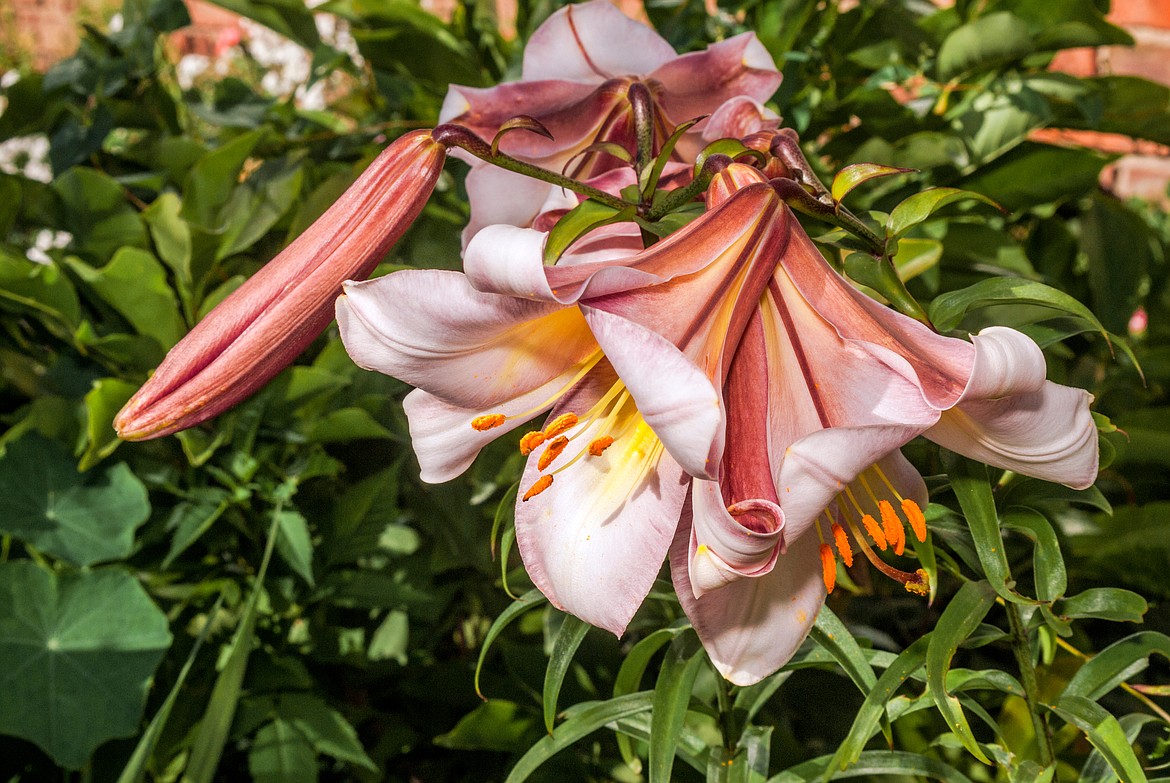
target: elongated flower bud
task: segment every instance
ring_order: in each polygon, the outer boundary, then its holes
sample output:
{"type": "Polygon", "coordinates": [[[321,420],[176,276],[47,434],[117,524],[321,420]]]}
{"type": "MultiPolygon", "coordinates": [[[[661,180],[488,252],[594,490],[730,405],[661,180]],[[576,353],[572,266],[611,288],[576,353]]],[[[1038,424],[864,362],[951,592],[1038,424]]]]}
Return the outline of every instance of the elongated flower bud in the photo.
{"type": "Polygon", "coordinates": [[[421,212],[440,174],[447,149],[431,137],[429,131],[415,131],[393,142],[334,204],[296,240],[207,315],[170,352],[148,382],[131,399],[114,420],[119,435],[126,440],[143,440],[181,431],[225,411],[258,390],[306,348],[333,318],[334,302],[344,281],[365,278],[421,212]]]}

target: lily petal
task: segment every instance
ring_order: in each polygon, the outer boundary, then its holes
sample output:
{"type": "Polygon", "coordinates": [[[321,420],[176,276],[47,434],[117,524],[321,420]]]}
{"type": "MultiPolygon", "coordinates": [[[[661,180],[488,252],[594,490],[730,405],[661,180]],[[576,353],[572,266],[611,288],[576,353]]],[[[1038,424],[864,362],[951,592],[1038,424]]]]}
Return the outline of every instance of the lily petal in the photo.
{"type": "Polygon", "coordinates": [[[676,123],[715,112],[727,100],[740,95],[761,102],[769,100],[783,79],[766,48],[754,33],[748,32],[711,45],[708,49],[673,58],[649,76],[662,85],[662,104],[669,117],[676,123]]]}
{"type": "Polygon", "coordinates": [[[456,406],[473,410],[488,409],[527,393],[584,364],[597,352],[597,345],[583,319],[575,309],[479,292],[460,273],[434,270],[405,270],[368,282],[347,284],[337,303],[337,317],[344,345],[358,366],[393,375],[456,406]]]}
{"type": "Polygon", "coordinates": [[[722,403],[718,391],[707,376],[668,340],[627,319],[590,307],[582,306],[586,321],[610,362],[629,390],[647,424],[659,437],[667,450],[691,476],[711,478],[715,474],[723,448],[724,422],[722,403]]]}
{"type": "MultiPolygon", "coordinates": [[[[557,473],[552,486],[518,505],[516,515],[517,540],[527,571],[535,584],[556,606],[620,636],[651,588],[668,549],[685,498],[689,477],[662,447],[653,431],[634,412],[626,411],[624,432],[602,455],[582,457],[557,473]]],[[[589,409],[617,380],[600,365],[597,371],[553,410],[551,417],[589,409]]],[[[566,432],[573,444],[586,443],[606,431],[602,422],[593,419],[566,432]]],[[[521,491],[533,486],[541,474],[538,465],[540,455],[534,451],[522,479],[521,491]]],[[[559,460],[566,463],[573,458],[568,451],[559,460]]]]}
{"type": "Polygon", "coordinates": [[[531,36],[525,49],[522,70],[522,80],[561,79],[597,83],[616,76],[648,74],[677,57],[673,48],[651,28],[627,17],[607,0],[592,0],[592,2],[568,5],[551,15],[531,36]]]}
{"type": "Polygon", "coordinates": [[[1097,475],[1099,458],[1097,432],[1089,408],[1093,396],[1081,389],[1046,382],[1040,391],[1003,398],[965,402],[942,414],[938,423],[924,433],[927,438],[956,452],[991,465],[1078,489],[1084,489],[1092,485],[1097,475]]]}
{"type": "Polygon", "coordinates": [[[825,590],[822,582],[817,539],[810,535],[794,541],[766,575],[756,578],[741,579],[698,597],[690,579],[690,563],[694,555],[690,513],[684,510],[670,553],[671,570],[677,595],[717,670],[735,685],[751,685],[773,673],[791,658],[807,635],[824,600],[825,590]]]}

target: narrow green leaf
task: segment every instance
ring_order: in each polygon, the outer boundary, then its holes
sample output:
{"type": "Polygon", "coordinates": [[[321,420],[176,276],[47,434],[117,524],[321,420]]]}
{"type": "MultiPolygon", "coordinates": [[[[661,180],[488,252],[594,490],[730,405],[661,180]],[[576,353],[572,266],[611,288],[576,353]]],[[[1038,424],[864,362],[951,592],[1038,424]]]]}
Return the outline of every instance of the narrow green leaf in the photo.
{"type": "Polygon", "coordinates": [[[556,714],[558,697],[565,676],[581,643],[591,626],[571,614],[567,614],[557,632],[546,671],[543,688],[543,710],[545,726],[548,732],[552,733],[556,714]]]}
{"type": "Polygon", "coordinates": [[[683,725],[697,674],[706,657],[695,633],[686,633],[675,639],[668,650],[655,685],[648,764],[650,783],[670,783],[678,735],[683,725]]]}
{"type": "Polygon", "coordinates": [[[1152,631],[1143,631],[1124,638],[1107,647],[1083,665],[1069,682],[1062,694],[1061,699],[1074,697],[1097,700],[1126,680],[1146,669],[1149,664],[1149,656],[1156,653],[1170,660],[1170,636],[1152,631]]]}
{"type": "Polygon", "coordinates": [[[946,679],[951,661],[958,647],[978,626],[994,603],[995,591],[986,582],[966,582],[960,589],[941,615],[932,634],[926,657],[927,684],[928,691],[947,724],[970,753],[986,765],[991,763],[976,741],[958,700],[947,692],[946,679]]]}
{"type": "MultiPolygon", "coordinates": [[[[155,713],[118,778],[117,783],[141,783],[144,779],[155,748],[186,679],[207,636],[214,624],[209,621],[205,621],[172,687],[163,703],[155,713]]],[[[211,618],[217,615],[223,602],[222,593],[205,617],[211,618]]]]}
{"type": "Polygon", "coordinates": [[[1031,509],[1015,508],[1009,510],[1004,516],[1003,527],[1021,533],[1034,542],[1033,564],[1037,599],[1043,602],[1049,603],[1063,596],[1067,585],[1067,573],[1056,534],[1047,518],[1040,513],[1031,509]]]}
{"type": "Polygon", "coordinates": [[[617,721],[634,714],[651,710],[655,694],[648,692],[640,692],[604,701],[597,701],[580,703],[567,713],[566,720],[549,735],[543,737],[524,754],[507,777],[505,783],[521,783],[554,754],[609,723],[617,721]]]}
{"type": "Polygon", "coordinates": [[[941,294],[932,301],[930,308],[931,320],[940,331],[948,331],[957,327],[967,313],[988,306],[1006,304],[1020,305],[1025,304],[1041,306],[1071,316],[1102,335],[1106,335],[1103,325],[1087,307],[1075,298],[1059,290],[1038,282],[1019,278],[993,277],[981,281],[965,288],[941,294]]]}
{"type": "Polygon", "coordinates": [[[543,260],[546,265],[553,265],[573,243],[595,229],[612,224],[632,220],[635,214],[635,207],[631,206],[620,210],[593,200],[586,200],[571,210],[558,221],[547,237],[543,253],[543,260]]]}
{"type": "Polygon", "coordinates": [[[228,737],[238,704],[247,663],[254,643],[254,633],[263,585],[276,543],[280,520],[280,509],[275,509],[261,563],[235,635],[229,647],[229,655],[217,678],[202,718],[195,732],[192,746],[182,778],[182,783],[212,783],[228,737]]]}
{"type": "Polygon", "coordinates": [[[1057,603],[1056,610],[1059,614],[1071,618],[1095,618],[1123,622],[1141,622],[1148,609],[1148,604],[1145,598],[1134,592],[1120,588],[1101,587],[1103,588],[1091,588],[1057,603]]]}
{"type": "Polygon", "coordinates": [[[138,388],[137,384],[133,384],[116,378],[102,378],[94,381],[90,390],[84,397],[86,447],[78,463],[78,469],[83,472],[88,470],[100,463],[103,459],[113,453],[122,442],[117,436],[113,426],[113,421],[118,412],[138,388]]]}
{"type": "Polygon", "coordinates": [[[720,746],[712,748],[708,758],[706,783],[764,783],[769,771],[771,738],[773,726],[749,726],[743,733],[733,753],[720,746]]]}
{"type": "Polygon", "coordinates": [[[296,510],[285,510],[278,514],[279,525],[276,546],[278,554],[289,566],[311,586],[315,585],[312,567],[313,548],[311,536],[306,518],[296,510]]]}
{"type": "MultiPolygon", "coordinates": [[[[1115,783],[1120,779],[1110,766],[1108,761],[1100,751],[1094,749],[1086,760],[1077,783],[1115,783]]],[[[1143,727],[1150,723],[1159,721],[1155,716],[1136,713],[1120,716],[1118,721],[1124,732],[1127,742],[1131,745],[1136,742],[1143,727]]]]}
{"type": "Polygon", "coordinates": [[[860,760],[864,746],[878,730],[887,705],[904,682],[924,665],[931,638],[929,634],[917,640],[898,655],[877,680],[865,699],[848,734],[825,768],[826,780],[835,773],[860,760]]]}
{"type": "Polygon", "coordinates": [[[1005,552],[992,490],[984,466],[956,455],[945,455],[945,462],[952,486],[968,524],[985,577],[1000,597],[1016,603],[1031,604],[1036,602],[1019,595],[1014,589],[1015,584],[1005,552]]]}
{"type": "Polygon", "coordinates": [[[917,753],[881,750],[861,753],[856,764],[844,770],[833,773],[836,757],[822,756],[792,767],[768,779],[767,783],[801,783],[818,779],[871,778],[875,776],[902,776],[925,777],[951,783],[972,783],[970,779],[954,768],[944,762],[917,753]]]}
{"type": "Polygon", "coordinates": [[[826,606],[822,606],[816,617],[814,625],[810,632],[810,637],[829,652],[863,694],[867,694],[875,685],[877,678],[857,641],[836,615],[826,606]]]}
{"type": "Polygon", "coordinates": [[[474,684],[476,692],[481,698],[485,698],[480,687],[480,673],[487,654],[493,642],[508,625],[520,616],[545,600],[543,594],[536,588],[526,593],[504,610],[494,621],[485,635],[476,665],[474,677],[474,684]]]}
{"type": "Polygon", "coordinates": [[[953,203],[964,200],[976,200],[997,208],[997,204],[987,197],[975,192],[961,189],[937,187],[918,192],[898,204],[889,215],[886,226],[887,237],[891,239],[897,238],[913,227],[923,222],[940,209],[953,203]]]}
{"type": "MultiPolygon", "coordinates": [[[[681,623],[671,627],[656,630],[638,642],[625,656],[614,682],[613,696],[618,697],[637,691],[640,687],[642,678],[650,661],[657,652],[690,626],[681,623]]],[[[626,764],[640,772],[641,763],[634,752],[633,747],[628,737],[618,734],[617,739],[620,753],[626,764]]]]}
{"type": "Polygon", "coordinates": [[[459,750],[485,750],[518,753],[529,749],[542,735],[539,726],[539,720],[533,710],[525,709],[513,702],[499,699],[488,699],[462,718],[450,731],[435,738],[435,744],[444,748],[459,750]]]}
{"type": "Polygon", "coordinates": [[[1069,695],[1067,691],[1056,704],[1048,707],[1059,717],[1084,732],[1093,746],[1104,758],[1120,779],[1126,783],[1146,783],[1145,773],[1130,744],[1123,729],[1114,716],[1094,701],[1081,696],[1069,695]]]}
{"type": "Polygon", "coordinates": [[[870,163],[859,163],[849,165],[839,171],[834,178],[830,189],[833,200],[839,202],[850,192],[858,186],[871,179],[912,172],[912,169],[893,167],[870,163]]]}

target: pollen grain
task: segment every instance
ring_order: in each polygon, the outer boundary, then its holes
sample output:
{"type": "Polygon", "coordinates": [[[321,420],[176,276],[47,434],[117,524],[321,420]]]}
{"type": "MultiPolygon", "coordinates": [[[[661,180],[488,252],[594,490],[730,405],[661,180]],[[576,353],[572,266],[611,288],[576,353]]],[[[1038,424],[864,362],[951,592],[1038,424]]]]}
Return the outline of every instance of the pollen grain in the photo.
{"type": "Polygon", "coordinates": [[[888,547],[887,541],[881,527],[873,516],[869,514],[863,514],[861,521],[866,531],[880,550],[885,551],[888,547]]]}

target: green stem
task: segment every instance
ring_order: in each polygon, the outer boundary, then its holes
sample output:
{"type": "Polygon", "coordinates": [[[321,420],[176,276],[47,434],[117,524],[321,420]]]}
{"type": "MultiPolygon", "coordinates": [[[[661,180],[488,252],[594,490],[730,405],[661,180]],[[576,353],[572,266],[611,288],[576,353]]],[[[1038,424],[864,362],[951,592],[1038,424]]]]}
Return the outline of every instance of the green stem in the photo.
{"type": "Polygon", "coordinates": [[[1021,682],[1035,733],[1040,763],[1046,767],[1052,766],[1055,757],[1051,735],[1039,709],[1037,678],[1027,631],[1018,605],[1007,601],[1005,607],[1009,622],[1011,647],[1019,669],[1021,682]]]}
{"type": "Polygon", "coordinates": [[[715,672],[717,703],[719,714],[719,723],[723,740],[723,745],[729,759],[736,753],[739,738],[735,730],[734,721],[734,713],[731,701],[728,681],[719,673],[715,672]]]}
{"type": "Polygon", "coordinates": [[[491,146],[469,130],[457,125],[448,124],[439,126],[432,131],[432,139],[448,147],[457,147],[492,165],[567,189],[619,210],[632,205],[619,198],[593,187],[563,175],[517,159],[498,151],[493,154],[491,146]]]}
{"type": "Polygon", "coordinates": [[[707,190],[714,175],[732,163],[731,158],[725,155],[718,154],[709,156],[703,163],[698,175],[690,184],[672,191],[668,194],[656,205],[650,208],[645,215],[645,219],[652,222],[657,220],[692,201],[707,190]]]}

